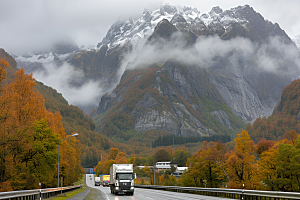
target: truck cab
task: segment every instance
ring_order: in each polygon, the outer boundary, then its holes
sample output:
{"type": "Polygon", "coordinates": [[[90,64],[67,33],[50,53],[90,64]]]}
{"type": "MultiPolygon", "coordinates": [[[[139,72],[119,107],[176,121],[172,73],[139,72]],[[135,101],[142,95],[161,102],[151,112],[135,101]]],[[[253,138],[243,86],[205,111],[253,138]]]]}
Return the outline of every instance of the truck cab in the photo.
{"type": "Polygon", "coordinates": [[[115,194],[122,193],[133,195],[134,193],[134,179],[135,177],[133,173],[133,165],[131,164],[113,164],[110,169],[110,187],[111,193],[115,194]]]}

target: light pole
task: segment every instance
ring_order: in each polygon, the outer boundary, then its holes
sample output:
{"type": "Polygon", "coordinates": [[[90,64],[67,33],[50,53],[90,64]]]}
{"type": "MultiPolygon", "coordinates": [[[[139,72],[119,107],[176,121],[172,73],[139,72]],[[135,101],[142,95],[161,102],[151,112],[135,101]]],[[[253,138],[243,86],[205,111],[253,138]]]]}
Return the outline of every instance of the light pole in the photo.
{"type": "Polygon", "coordinates": [[[67,137],[59,142],[58,147],[58,170],[57,183],[57,187],[59,187],[59,146],[61,143],[63,141],[69,138],[74,136],[78,136],[78,133],[76,133],[72,135],[68,137],[67,137]]]}

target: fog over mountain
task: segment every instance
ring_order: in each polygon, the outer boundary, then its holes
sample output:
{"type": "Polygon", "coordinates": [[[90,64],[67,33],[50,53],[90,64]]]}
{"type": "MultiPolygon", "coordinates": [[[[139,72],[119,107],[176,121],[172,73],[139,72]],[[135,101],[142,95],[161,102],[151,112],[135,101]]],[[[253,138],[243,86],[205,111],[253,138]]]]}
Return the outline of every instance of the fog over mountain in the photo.
{"type": "MultiPolygon", "coordinates": [[[[38,1],[34,0],[21,1],[15,0],[8,1],[0,1],[1,8],[4,8],[0,14],[1,24],[0,30],[1,34],[0,41],[0,47],[6,49],[9,53],[18,55],[50,46],[55,42],[63,37],[68,37],[75,41],[79,47],[84,46],[91,47],[97,44],[105,35],[110,26],[119,18],[136,17],[141,15],[145,7],[149,7],[155,9],[159,8],[162,1],[156,0],[146,1],[130,0],[125,1],[117,0],[113,0],[105,3],[95,0],[79,1],[65,0],[67,1],[53,0],[38,1]]],[[[273,22],[277,22],[288,34],[292,38],[300,34],[299,18],[300,20],[299,4],[299,0],[280,1],[282,0],[267,0],[263,1],[257,0],[232,0],[228,1],[218,0],[204,1],[184,0],[168,0],[170,4],[177,5],[195,7],[202,13],[208,12],[213,6],[219,6],[224,9],[229,9],[241,5],[250,4],[267,19],[273,22]]]]}
{"type": "MultiPolygon", "coordinates": [[[[300,70],[299,52],[296,51],[293,44],[285,44],[277,37],[270,38],[267,44],[260,46],[253,43],[248,39],[239,37],[229,40],[221,40],[219,36],[200,37],[192,48],[179,48],[184,45],[184,37],[179,34],[172,35],[172,40],[177,42],[168,43],[167,41],[161,40],[159,44],[149,45],[141,44],[133,47],[133,51],[126,55],[124,59],[123,65],[127,66],[126,69],[135,69],[140,67],[138,66],[146,66],[158,62],[163,62],[167,59],[171,59],[180,62],[192,65],[196,64],[205,67],[213,66],[213,58],[218,55],[223,57],[234,51],[238,52],[243,57],[256,57],[258,62],[257,64],[267,71],[276,73],[276,70],[279,66],[280,59],[270,56],[267,52],[271,49],[280,52],[284,57],[286,59],[294,60],[300,70]],[[167,44],[160,48],[161,43],[167,44]]],[[[232,57],[232,65],[234,65],[234,54],[232,57]]],[[[295,79],[299,76],[291,74],[295,79]]]]}
{"type": "Polygon", "coordinates": [[[40,71],[34,72],[34,76],[38,81],[42,81],[46,85],[48,85],[54,88],[63,94],[64,98],[68,100],[69,104],[76,105],[80,107],[85,107],[86,105],[90,105],[95,107],[99,102],[100,99],[103,94],[104,90],[100,87],[100,81],[91,81],[93,80],[88,81],[79,87],[72,86],[70,83],[76,76],[76,79],[80,79],[84,78],[84,74],[82,70],[75,70],[74,67],[67,63],[62,63],[64,64],[59,67],[55,65],[50,63],[51,64],[45,64],[45,71],[40,71]]]}
{"type": "MultiPolygon", "coordinates": [[[[79,106],[87,112],[96,107],[104,93],[111,93],[119,82],[125,69],[134,69],[154,63],[160,62],[162,63],[169,59],[190,65],[196,65],[202,68],[209,68],[214,66],[215,56],[228,57],[232,67],[239,66],[239,58],[255,58],[258,66],[267,71],[275,73],[280,66],[281,60],[293,60],[293,66],[299,66],[298,54],[290,40],[286,38],[282,40],[278,24],[270,31],[274,36],[266,38],[255,37],[256,32],[244,33],[241,27],[237,29],[243,37],[233,37],[229,34],[235,34],[233,26],[242,26],[247,27],[249,22],[241,15],[237,13],[244,6],[223,10],[219,7],[213,7],[210,12],[204,13],[193,7],[177,6],[163,6],[157,9],[148,5],[141,15],[137,15],[134,11],[131,18],[120,18],[113,23],[102,41],[91,48],[80,48],[73,42],[72,38],[68,38],[64,44],[60,44],[47,46],[46,50],[31,52],[16,57],[19,67],[24,67],[27,73],[33,72],[35,78],[58,90],[71,104],[79,106]],[[179,32],[170,34],[171,38],[165,39],[160,37],[159,42],[154,43],[148,42],[149,38],[163,19],[169,20],[179,32]],[[280,58],[272,55],[271,51],[280,54],[280,58]],[[190,38],[189,45],[185,44],[186,37],[190,38]],[[194,34],[188,35],[190,30],[194,34]]],[[[292,79],[298,78],[298,74],[291,71],[289,73],[292,79]]],[[[50,40],[60,38],[49,35],[50,40]]],[[[105,12],[108,16],[116,11],[112,9],[111,13],[105,12]]],[[[70,23],[66,27],[71,26],[75,22],[70,23]]],[[[126,13],[123,8],[121,14],[126,13]]],[[[258,19],[264,21],[262,17],[258,19]]]]}

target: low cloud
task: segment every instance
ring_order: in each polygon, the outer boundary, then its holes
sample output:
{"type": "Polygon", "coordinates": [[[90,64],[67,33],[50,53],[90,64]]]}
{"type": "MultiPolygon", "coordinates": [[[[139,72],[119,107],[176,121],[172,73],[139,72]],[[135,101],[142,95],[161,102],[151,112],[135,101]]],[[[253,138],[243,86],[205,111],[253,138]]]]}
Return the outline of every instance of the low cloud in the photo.
{"type": "Polygon", "coordinates": [[[300,66],[299,52],[295,46],[291,44],[285,44],[280,38],[276,37],[270,38],[269,41],[262,45],[253,44],[250,40],[243,38],[236,38],[229,40],[221,40],[218,36],[202,37],[198,38],[194,46],[186,46],[183,35],[175,33],[169,41],[161,39],[157,43],[151,44],[145,40],[136,45],[131,52],[125,55],[116,77],[117,82],[111,83],[109,87],[101,87],[101,80],[97,81],[90,81],[84,82],[85,77],[83,71],[76,69],[69,64],[65,63],[61,66],[57,66],[53,64],[44,65],[46,72],[36,72],[33,74],[36,79],[54,88],[61,93],[69,103],[83,108],[87,106],[90,107],[85,112],[91,111],[90,106],[97,107],[102,97],[105,93],[110,93],[118,84],[125,70],[129,70],[146,67],[155,63],[162,63],[169,59],[185,64],[208,68],[214,66],[214,61],[217,56],[226,58],[230,66],[235,67],[240,67],[239,59],[247,60],[254,59],[258,67],[272,73],[277,73],[277,69],[282,66],[282,62],[291,69],[296,70],[289,72],[292,79],[298,78],[300,66]],[[76,87],[73,85],[80,85],[80,87],[76,87]]]}
{"type": "Polygon", "coordinates": [[[284,61],[286,64],[295,66],[296,68],[300,69],[299,50],[292,44],[285,44],[282,39],[278,37],[273,37],[263,44],[252,43],[249,39],[239,37],[228,40],[221,40],[218,36],[200,37],[198,39],[194,45],[186,47],[184,40],[184,36],[177,33],[168,41],[161,39],[152,45],[145,41],[133,48],[133,51],[126,55],[123,63],[122,70],[127,69],[133,69],[147,66],[155,63],[164,62],[168,59],[171,59],[182,63],[204,67],[210,67],[214,66],[214,60],[217,56],[225,58],[229,61],[231,66],[236,67],[238,66],[238,60],[241,59],[247,60],[254,59],[256,63],[260,68],[270,72],[276,73],[277,70],[284,61]]]}
{"type": "Polygon", "coordinates": [[[105,91],[101,87],[101,81],[90,81],[80,84],[84,80],[84,75],[83,71],[75,69],[74,67],[69,64],[65,63],[61,66],[57,66],[53,64],[48,64],[44,65],[45,71],[41,72],[34,72],[33,75],[37,80],[42,82],[46,85],[50,86],[56,89],[60,94],[61,92],[63,96],[70,104],[75,105],[80,107],[89,105],[90,106],[94,106],[96,107],[99,103],[101,97],[105,91]],[[76,88],[73,83],[82,85],[76,88]]]}

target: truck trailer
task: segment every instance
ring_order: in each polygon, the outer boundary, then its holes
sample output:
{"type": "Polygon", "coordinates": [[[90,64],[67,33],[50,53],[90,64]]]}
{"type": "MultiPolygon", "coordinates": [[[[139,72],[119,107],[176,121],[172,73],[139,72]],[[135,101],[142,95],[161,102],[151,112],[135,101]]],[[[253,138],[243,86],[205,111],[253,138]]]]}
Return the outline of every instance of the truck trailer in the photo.
{"type": "Polygon", "coordinates": [[[133,164],[113,164],[110,168],[110,189],[112,194],[124,193],[126,194],[133,195],[134,193],[134,179],[135,177],[133,173],[133,164]]]}
{"type": "Polygon", "coordinates": [[[110,179],[110,175],[102,175],[100,178],[101,185],[104,187],[107,187],[105,186],[109,187],[110,179]]]}

